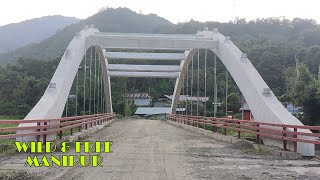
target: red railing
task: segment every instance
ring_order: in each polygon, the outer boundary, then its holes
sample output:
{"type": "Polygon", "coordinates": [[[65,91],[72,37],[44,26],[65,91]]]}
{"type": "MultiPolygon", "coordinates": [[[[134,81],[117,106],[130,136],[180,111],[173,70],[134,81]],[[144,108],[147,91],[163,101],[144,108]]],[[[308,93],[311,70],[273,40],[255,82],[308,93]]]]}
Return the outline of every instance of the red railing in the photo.
{"type": "Polygon", "coordinates": [[[241,138],[241,132],[249,133],[255,135],[257,142],[260,142],[260,137],[265,137],[274,139],[279,140],[283,142],[283,150],[288,151],[287,142],[293,142],[294,147],[293,148],[294,152],[297,152],[297,142],[316,144],[320,144],[320,133],[311,133],[305,130],[315,131],[320,132],[320,126],[305,126],[282,124],[269,123],[254,121],[242,120],[223,118],[219,118],[196,116],[192,116],[176,114],[167,114],[166,119],[177,122],[198,127],[202,126],[201,128],[207,129],[208,127],[215,128],[223,128],[223,134],[227,135],[227,130],[233,130],[237,132],[238,138],[241,138]],[[305,138],[309,136],[309,139],[305,138]]]}
{"type": "Polygon", "coordinates": [[[79,133],[82,128],[87,130],[88,126],[92,127],[103,123],[110,120],[114,119],[115,114],[109,113],[107,114],[99,114],[79,116],[70,117],[53,119],[31,120],[0,120],[0,124],[13,125],[22,124],[18,127],[14,127],[0,128],[0,139],[6,139],[32,136],[36,136],[38,142],[42,136],[42,142],[46,142],[46,136],[52,134],[58,134],[60,139],[62,138],[62,133],[70,130],[70,135],[72,135],[75,128],[78,128],[79,133]]]}

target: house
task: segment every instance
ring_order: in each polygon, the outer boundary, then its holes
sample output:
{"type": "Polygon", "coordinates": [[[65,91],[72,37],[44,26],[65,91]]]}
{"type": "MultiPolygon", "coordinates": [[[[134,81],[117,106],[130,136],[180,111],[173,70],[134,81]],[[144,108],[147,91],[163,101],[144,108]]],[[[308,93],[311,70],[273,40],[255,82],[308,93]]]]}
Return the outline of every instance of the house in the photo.
{"type": "MultiPolygon", "coordinates": [[[[209,97],[194,97],[194,96],[192,97],[188,95],[180,95],[179,99],[180,103],[182,101],[187,101],[198,102],[199,99],[200,105],[204,105],[206,101],[207,102],[209,99],[209,97]]],[[[163,95],[169,100],[166,102],[170,103],[172,102],[173,96],[174,95],[163,95]]]]}
{"type": "Polygon", "coordinates": [[[125,98],[128,98],[132,100],[135,106],[150,106],[152,101],[152,97],[147,93],[127,93],[126,95],[125,93],[125,98]]]}
{"type": "MultiPolygon", "coordinates": [[[[166,114],[171,113],[171,108],[169,107],[138,107],[135,113],[135,115],[139,115],[137,116],[149,119],[157,119],[164,120],[166,114]]],[[[176,113],[180,113],[180,114],[186,111],[186,108],[177,108],[176,111],[176,113]]]]}

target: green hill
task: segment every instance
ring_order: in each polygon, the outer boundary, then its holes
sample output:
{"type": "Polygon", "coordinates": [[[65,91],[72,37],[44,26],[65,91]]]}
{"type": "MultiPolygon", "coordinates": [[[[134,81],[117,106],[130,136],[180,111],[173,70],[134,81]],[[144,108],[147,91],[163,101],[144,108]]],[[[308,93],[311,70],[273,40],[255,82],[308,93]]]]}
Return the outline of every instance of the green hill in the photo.
{"type": "MultiPolygon", "coordinates": [[[[108,9],[98,13],[76,24],[68,26],[53,36],[37,44],[33,44],[5,54],[0,54],[0,63],[12,62],[5,66],[0,66],[0,114],[7,115],[22,115],[28,112],[41,96],[51,78],[63,52],[70,41],[85,25],[94,24],[100,31],[107,32],[166,33],[184,33],[193,34],[205,27],[211,28],[218,28],[221,33],[227,36],[245,53],[247,53],[250,60],[275,94],[284,102],[291,102],[297,106],[302,107],[303,115],[302,120],[307,124],[319,124],[320,114],[320,74],[319,70],[320,60],[320,28],[316,21],[309,19],[301,19],[297,18],[290,20],[283,18],[271,18],[248,21],[239,18],[236,22],[221,23],[217,22],[200,22],[192,20],[184,23],[173,24],[165,19],[152,14],[146,15],[136,13],[126,8],[108,9]],[[19,57],[27,57],[15,63],[19,57]],[[297,59],[301,64],[296,67],[297,59]]],[[[115,110],[120,112],[123,104],[117,106],[125,92],[149,92],[153,98],[161,94],[171,94],[175,81],[163,79],[131,78],[130,80],[112,78],[112,95],[115,110]]],[[[225,81],[225,68],[219,60],[217,64],[218,92],[218,98],[222,105],[218,112],[224,115],[225,81]]],[[[229,83],[228,109],[238,113],[240,91],[230,77],[229,83]]],[[[208,53],[207,95],[213,98],[213,70],[212,66],[213,52],[208,53]]],[[[204,96],[204,79],[200,77],[200,96],[204,96]]],[[[203,57],[200,63],[200,76],[204,77],[204,62],[203,57]]],[[[193,84],[193,92],[197,91],[196,83],[193,84]]],[[[200,56],[204,57],[204,51],[200,50],[200,56]]],[[[208,113],[212,113],[212,107],[208,107],[208,113]]],[[[197,73],[197,66],[195,66],[195,77],[197,73]]],[[[212,101],[207,104],[212,106],[212,101]]]]}
{"type": "Polygon", "coordinates": [[[51,60],[61,55],[71,40],[75,36],[76,32],[79,32],[86,25],[94,24],[100,31],[117,32],[125,32],[148,33],[152,33],[157,29],[163,26],[167,26],[173,24],[165,19],[153,14],[145,15],[134,12],[126,8],[119,8],[115,9],[109,8],[90,17],[75,24],[68,26],[54,35],[47,39],[41,42],[36,44],[32,44],[7,53],[0,54],[0,64],[17,62],[15,61],[21,57],[29,57],[44,60],[51,60]]]}
{"type": "Polygon", "coordinates": [[[9,25],[0,26],[0,53],[11,51],[29,44],[32,43],[38,43],[43,40],[55,34],[57,30],[61,29],[71,24],[79,22],[79,19],[71,17],[66,17],[58,15],[53,16],[47,16],[28,20],[17,23],[7,24],[9,25]]]}

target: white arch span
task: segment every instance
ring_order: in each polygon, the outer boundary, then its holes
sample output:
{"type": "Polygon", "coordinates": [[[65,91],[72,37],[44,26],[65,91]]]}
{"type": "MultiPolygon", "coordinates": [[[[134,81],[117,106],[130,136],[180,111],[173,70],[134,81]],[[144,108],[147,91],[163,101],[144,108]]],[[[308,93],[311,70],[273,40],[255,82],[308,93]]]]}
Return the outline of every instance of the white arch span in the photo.
{"type": "MultiPolygon", "coordinates": [[[[229,37],[225,37],[216,30],[212,31],[205,30],[194,35],[184,35],[144,34],[106,33],[100,33],[97,29],[91,28],[85,28],[74,37],[66,50],[54,75],[47,89],[42,97],[37,104],[24,119],[41,119],[58,118],[62,116],[63,110],[75,76],[82,59],[88,47],[93,46],[105,48],[126,49],[144,49],[177,50],[185,50],[184,59],[181,59],[180,70],[170,77],[177,78],[172,105],[172,112],[174,114],[180,94],[183,80],[187,70],[187,66],[198,49],[211,49],[219,58],[227,68],[246,100],[255,119],[263,122],[298,125],[303,125],[300,121],[288,112],[279,101],[246,56],[231,42],[229,37]]],[[[107,112],[112,112],[110,81],[110,75],[118,75],[128,76],[132,75],[146,77],[150,72],[130,72],[126,73],[116,72],[109,73],[108,62],[103,60],[108,57],[108,52],[100,48],[99,51],[100,61],[103,65],[103,74],[104,78],[105,94],[107,101],[107,112]]],[[[182,56],[177,54],[170,56],[170,52],[160,57],[156,54],[147,53],[143,54],[134,54],[134,58],[141,58],[157,60],[172,60],[182,56]]],[[[314,156],[314,144],[298,143],[298,152],[307,156],[314,156]]],[[[111,53],[110,58],[122,57],[123,59],[130,58],[130,53],[111,53]]],[[[280,146],[283,146],[279,142],[272,140],[264,139],[264,143],[280,146]]],[[[164,76],[162,72],[155,72],[153,77],[159,77],[164,76]]],[[[112,68],[121,69],[121,66],[115,66],[112,68]]],[[[48,140],[56,138],[52,136],[47,138],[48,140]]],[[[293,149],[292,144],[289,144],[289,149],[293,149]]],[[[139,66],[140,71],[145,67],[139,66]]],[[[310,132],[308,129],[303,132],[310,132]]],[[[310,137],[302,137],[307,139],[310,137]]]]}

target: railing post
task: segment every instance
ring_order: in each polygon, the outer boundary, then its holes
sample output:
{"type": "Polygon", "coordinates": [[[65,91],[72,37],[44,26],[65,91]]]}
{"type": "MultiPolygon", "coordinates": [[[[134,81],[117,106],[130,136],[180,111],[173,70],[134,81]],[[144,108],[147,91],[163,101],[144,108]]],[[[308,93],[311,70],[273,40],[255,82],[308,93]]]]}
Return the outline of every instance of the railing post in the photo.
{"type": "Polygon", "coordinates": [[[256,143],[260,144],[260,135],[258,133],[261,131],[259,129],[260,125],[258,124],[256,124],[257,129],[256,132],[257,132],[256,139],[256,143]]]}
{"type": "MultiPolygon", "coordinates": [[[[287,151],[287,141],[283,139],[283,150],[286,151],[287,151]]],[[[285,131],[288,129],[285,127],[283,127],[283,132],[283,137],[286,137],[287,136],[286,132],[284,132],[285,131]]]]}
{"type": "Polygon", "coordinates": [[[195,128],[196,120],[193,116],[192,121],[192,126],[194,126],[195,128]]]}
{"type": "MultiPolygon", "coordinates": [[[[62,139],[62,131],[60,131],[59,134],[59,139],[62,139]]],[[[59,126],[59,128],[62,128],[62,126],[59,126]]],[[[61,121],[60,122],[61,124],[61,121]]]]}
{"type": "MultiPolygon", "coordinates": [[[[46,142],[46,134],[44,134],[43,137],[43,144],[47,143],[46,142]]],[[[45,127],[47,124],[47,122],[44,122],[45,127]]],[[[44,131],[48,130],[46,129],[48,128],[44,128],[44,131]]]]}
{"type": "MultiPolygon", "coordinates": [[[[37,142],[41,141],[40,140],[40,135],[37,135],[37,142]]],[[[40,126],[41,125],[40,122],[37,122],[37,126],[40,126]]],[[[40,132],[40,128],[38,128],[37,131],[40,132]]]]}
{"type": "MultiPolygon", "coordinates": [[[[242,131],[238,130],[238,139],[241,139],[241,132],[242,131]]],[[[238,125],[240,125],[240,122],[237,122],[238,125]]],[[[240,126],[237,126],[238,129],[240,129],[240,126]]]]}
{"type": "Polygon", "coordinates": [[[199,117],[197,117],[196,120],[197,127],[199,127],[199,117]]]}
{"type": "MultiPolygon", "coordinates": [[[[292,142],[294,143],[294,152],[297,152],[297,141],[292,142]]],[[[297,134],[294,134],[295,141],[297,138],[297,134]]],[[[297,128],[294,128],[294,132],[296,133],[297,132],[297,128]]]]}

